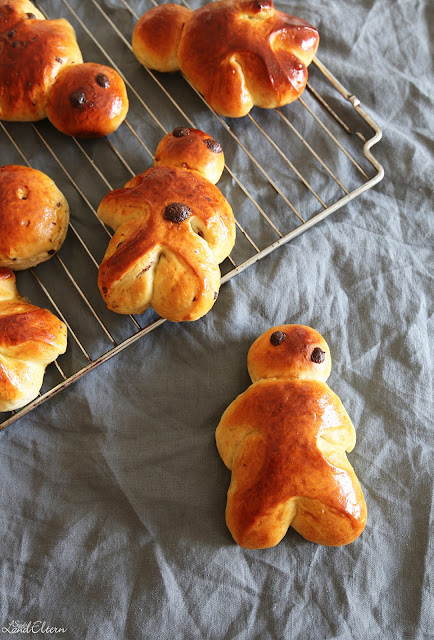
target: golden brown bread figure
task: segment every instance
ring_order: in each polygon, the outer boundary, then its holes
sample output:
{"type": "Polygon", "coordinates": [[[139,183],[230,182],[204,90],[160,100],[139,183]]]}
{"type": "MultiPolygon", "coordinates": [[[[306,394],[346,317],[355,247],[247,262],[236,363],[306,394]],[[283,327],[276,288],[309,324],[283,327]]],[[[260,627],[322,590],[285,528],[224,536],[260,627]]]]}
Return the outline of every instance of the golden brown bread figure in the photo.
{"type": "Polygon", "coordinates": [[[124,82],[118,73],[112,68],[92,63],[82,64],[82,55],[78,46],[74,30],[67,20],[48,20],[27,0],[0,0],[0,109],[0,120],[13,121],[38,121],[48,116],[52,123],[63,132],[78,137],[97,137],[111,134],[125,118],[128,110],[128,101],[124,82]]]}
{"type": "Polygon", "coordinates": [[[51,258],[61,247],[67,234],[69,219],[69,206],[64,196],[50,177],[35,169],[18,165],[8,165],[0,168],[0,267],[8,267],[14,270],[20,270],[32,267],[51,258]]]}
{"type": "Polygon", "coordinates": [[[196,320],[208,312],[216,300],[220,285],[220,264],[229,254],[235,242],[235,225],[231,207],[218,189],[205,176],[216,177],[213,155],[224,156],[221,147],[207,135],[190,128],[187,135],[178,136],[178,128],[164,138],[157,154],[159,164],[130,180],[123,189],[114,190],[105,196],[98,209],[99,218],[116,231],[110,242],[99,271],[98,284],[102,295],[110,309],[119,313],[139,314],[152,306],[159,315],[172,321],[196,320]],[[197,138],[193,145],[197,152],[196,165],[200,171],[182,167],[183,152],[191,147],[187,139],[197,138]],[[172,164],[163,164],[166,154],[172,164]],[[175,138],[173,146],[169,137],[175,138]]]}
{"type": "Polygon", "coordinates": [[[18,294],[14,273],[9,269],[0,267],[0,412],[16,410],[36,398],[42,385],[45,370],[47,365],[52,362],[61,354],[65,352],[67,344],[67,334],[66,325],[49,311],[28,303],[18,294]]]}
{"type": "Polygon", "coordinates": [[[128,111],[128,99],[124,82],[118,73],[110,67],[95,63],[84,63],[80,65],[69,66],[60,71],[48,97],[48,101],[46,109],[48,118],[54,126],[65,134],[78,137],[99,137],[110,134],[115,131],[124,120],[128,111]]]}
{"type": "Polygon", "coordinates": [[[67,65],[82,62],[82,56],[72,27],[65,19],[53,20],[45,20],[43,15],[30,3],[17,0],[0,0],[0,58],[2,62],[0,66],[0,119],[8,121],[37,121],[46,117],[46,105],[49,92],[61,68],[67,65]]]}
{"type": "Polygon", "coordinates": [[[356,438],[354,427],[340,400],[326,384],[331,365],[329,348],[320,334],[308,327],[300,325],[281,325],[268,330],[253,343],[248,354],[248,368],[253,384],[226,409],[216,431],[217,448],[225,464],[233,472],[226,506],[226,521],[234,539],[240,546],[253,549],[266,548],[278,545],[290,525],[308,540],[322,545],[337,546],[348,544],[360,535],[366,524],[367,510],[361,487],[345,453],[353,449],[356,438]]]}
{"type": "Polygon", "coordinates": [[[133,51],[143,66],[161,71],[173,71],[180,69],[193,86],[200,92],[211,107],[219,114],[230,117],[241,117],[247,114],[254,105],[264,108],[274,108],[288,104],[299,97],[306,86],[308,74],[307,69],[317,50],[319,43],[318,31],[304,20],[286,14],[275,9],[272,0],[218,0],[193,11],[174,9],[175,5],[165,4],[150,10],[141,17],[133,32],[133,51]]]}

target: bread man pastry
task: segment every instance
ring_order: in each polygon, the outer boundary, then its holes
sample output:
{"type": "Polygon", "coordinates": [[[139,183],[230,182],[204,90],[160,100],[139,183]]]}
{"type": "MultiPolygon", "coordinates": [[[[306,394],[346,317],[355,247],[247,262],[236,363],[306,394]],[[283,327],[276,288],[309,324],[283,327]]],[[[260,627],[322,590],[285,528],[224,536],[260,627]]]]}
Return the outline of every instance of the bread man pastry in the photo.
{"type": "Polygon", "coordinates": [[[153,167],[129,181],[124,188],[115,190],[107,194],[98,208],[98,217],[115,230],[99,270],[98,285],[104,299],[111,310],[125,314],[141,314],[151,305],[159,315],[174,322],[198,319],[208,312],[216,300],[220,285],[220,264],[229,254],[235,242],[235,224],[231,207],[214,183],[219,179],[224,167],[224,155],[220,144],[200,130],[178,127],[163,138],[156,150],[153,167]]]}
{"type": "Polygon", "coordinates": [[[69,221],[69,206],[64,196],[51,178],[42,172],[26,166],[8,165],[0,168],[0,267],[8,267],[14,270],[20,270],[32,267],[51,258],[61,247],[66,237],[69,221]]]}
{"type": "Polygon", "coordinates": [[[66,134],[81,137],[97,137],[111,134],[123,121],[128,111],[128,101],[124,81],[114,69],[94,63],[83,63],[82,55],[76,40],[75,31],[66,19],[46,20],[41,12],[28,0],[0,0],[0,100],[0,120],[11,121],[36,121],[48,117],[54,126],[66,134]]]}
{"type": "Polygon", "coordinates": [[[308,74],[307,69],[317,50],[319,43],[318,31],[305,21],[276,10],[271,0],[218,0],[193,11],[177,5],[167,4],[152,8],[139,19],[133,31],[132,48],[139,62],[148,68],[169,72],[180,70],[217,113],[229,117],[240,117],[246,115],[254,105],[265,108],[274,108],[288,104],[298,98],[306,86],[308,74]]]}
{"type": "Polygon", "coordinates": [[[248,354],[248,368],[253,384],[226,409],[216,430],[217,448],[225,464],[233,472],[227,498],[226,521],[234,540],[242,547],[253,549],[267,548],[279,544],[290,525],[309,541],[328,546],[346,545],[359,536],[365,527],[367,512],[361,487],[345,454],[354,448],[356,437],[354,428],[341,402],[326,383],[331,367],[329,348],[322,336],[311,328],[300,325],[281,325],[268,330],[253,343],[248,354]]]}
{"type": "Polygon", "coordinates": [[[46,366],[67,350],[67,332],[66,325],[49,311],[26,302],[18,293],[14,273],[9,269],[0,267],[0,412],[16,410],[36,398],[42,385],[46,366]]]}

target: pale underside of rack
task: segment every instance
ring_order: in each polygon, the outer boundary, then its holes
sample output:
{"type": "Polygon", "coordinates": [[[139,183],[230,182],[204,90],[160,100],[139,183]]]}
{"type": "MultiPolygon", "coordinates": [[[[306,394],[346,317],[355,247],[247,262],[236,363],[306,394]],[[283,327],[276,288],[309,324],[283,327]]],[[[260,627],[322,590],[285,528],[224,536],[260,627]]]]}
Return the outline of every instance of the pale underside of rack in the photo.
{"type": "Polygon", "coordinates": [[[153,154],[159,140],[176,126],[188,126],[203,129],[222,144],[226,159],[225,172],[218,186],[233,207],[237,223],[237,242],[231,255],[221,266],[223,284],[283,245],[289,242],[379,182],[383,177],[383,170],[370,149],[381,139],[381,130],[362,107],[358,98],[351,94],[317,58],[311,66],[308,87],[297,102],[276,110],[255,109],[243,119],[225,119],[214,113],[181,74],[159,74],[145,69],[136,62],[130,45],[132,28],[139,17],[156,3],[120,0],[104,4],[95,0],[84,3],[75,0],[39,0],[36,5],[48,19],[64,17],[73,24],[85,60],[113,66],[125,80],[131,106],[126,120],[110,138],[86,141],[60,135],[47,121],[32,123],[0,123],[1,164],[25,164],[49,173],[67,197],[71,210],[71,224],[65,244],[52,260],[26,272],[17,272],[18,290],[34,303],[52,310],[67,324],[69,337],[67,353],[47,368],[41,393],[35,400],[16,412],[0,413],[0,429],[7,426],[165,322],[151,310],[139,316],[120,316],[107,310],[96,287],[97,271],[112,232],[97,219],[96,212],[99,201],[110,189],[122,187],[128,179],[152,165],[153,154]],[[340,179],[342,173],[351,178],[351,184],[340,179]]]}

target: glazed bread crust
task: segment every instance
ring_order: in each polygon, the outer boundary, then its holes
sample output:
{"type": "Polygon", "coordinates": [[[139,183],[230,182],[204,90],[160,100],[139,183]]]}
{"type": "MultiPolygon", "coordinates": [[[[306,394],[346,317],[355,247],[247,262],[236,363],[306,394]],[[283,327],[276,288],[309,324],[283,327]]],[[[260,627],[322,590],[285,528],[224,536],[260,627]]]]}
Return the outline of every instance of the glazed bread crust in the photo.
{"type": "Polygon", "coordinates": [[[32,267],[51,258],[61,247],[66,237],[69,221],[69,206],[64,196],[50,177],[35,169],[18,165],[8,165],[0,168],[0,267],[8,267],[14,270],[20,270],[32,267]]]}
{"type": "Polygon", "coordinates": [[[6,30],[11,30],[19,22],[30,19],[44,20],[45,18],[43,14],[28,0],[0,0],[0,33],[6,30]]]}
{"type": "Polygon", "coordinates": [[[185,127],[178,127],[168,134],[162,139],[157,147],[154,157],[154,165],[171,165],[197,171],[213,184],[218,182],[224,169],[225,161],[223,150],[220,144],[207,134],[199,130],[185,127]]]}
{"type": "Polygon", "coordinates": [[[129,105],[125,84],[120,75],[112,68],[105,65],[90,62],[64,68],[58,73],[57,78],[49,94],[46,109],[47,116],[54,126],[65,134],[78,137],[99,137],[108,135],[115,131],[124,120],[127,114],[129,105]]]}
{"type": "Polygon", "coordinates": [[[348,544],[360,535],[366,524],[366,505],[359,482],[346,456],[354,448],[356,437],[354,427],[340,400],[326,384],[329,352],[323,350],[325,340],[311,328],[296,325],[281,325],[265,333],[254,343],[252,359],[264,371],[267,367],[270,336],[279,332],[286,336],[281,342],[270,346],[285,361],[290,360],[287,372],[277,377],[261,377],[234,401],[224,413],[216,431],[217,448],[225,464],[232,472],[226,507],[226,521],[234,539],[240,546],[253,549],[272,547],[279,543],[290,525],[308,540],[322,545],[337,546],[348,544]],[[317,372],[303,372],[307,360],[319,366],[317,372]],[[299,351],[302,334],[307,338],[299,351]]]}
{"type": "Polygon", "coordinates": [[[109,308],[119,313],[141,313],[151,305],[160,316],[173,321],[194,320],[205,314],[213,305],[217,297],[220,284],[219,264],[230,252],[234,244],[235,230],[231,207],[217,188],[197,172],[174,166],[159,165],[144,172],[127,183],[124,189],[112,191],[103,200],[98,209],[98,217],[117,231],[110,242],[99,272],[98,285],[109,308]],[[168,220],[165,215],[170,205],[181,205],[190,211],[187,218],[179,222],[168,220]]]}
{"type": "Polygon", "coordinates": [[[28,303],[18,294],[14,273],[9,269],[0,267],[0,411],[11,411],[20,408],[35,398],[38,394],[42,384],[46,366],[57,358],[60,354],[65,352],[67,343],[67,334],[66,325],[49,311],[28,303]]]}
{"type": "Polygon", "coordinates": [[[183,11],[182,15],[175,9],[176,5],[165,4],[144,14],[138,24],[133,43],[133,49],[142,65],[162,71],[173,71],[179,68],[194,87],[217,113],[229,117],[241,117],[247,114],[254,105],[264,108],[274,108],[288,104],[299,97],[306,86],[308,74],[307,69],[317,50],[319,43],[318,31],[305,21],[276,10],[271,0],[220,0],[208,4],[190,13],[183,11]],[[158,29],[154,29],[154,25],[158,20],[158,29]],[[170,56],[166,53],[170,47],[170,56]]]}
{"type": "MultiPolygon", "coordinates": [[[[3,62],[0,66],[0,119],[8,121],[36,121],[46,117],[46,105],[49,92],[60,70],[65,66],[82,62],[82,56],[76,40],[74,29],[65,19],[56,20],[30,19],[26,15],[11,28],[3,23],[3,30],[0,34],[0,58],[3,62]]],[[[5,11],[5,6],[9,6],[11,2],[7,2],[0,11],[5,11]]]]}
{"type": "Polygon", "coordinates": [[[138,20],[133,30],[132,43],[133,52],[143,66],[163,72],[173,72],[179,69],[177,53],[183,27],[186,21],[192,13],[190,9],[177,4],[166,4],[153,7],[138,20]]]}

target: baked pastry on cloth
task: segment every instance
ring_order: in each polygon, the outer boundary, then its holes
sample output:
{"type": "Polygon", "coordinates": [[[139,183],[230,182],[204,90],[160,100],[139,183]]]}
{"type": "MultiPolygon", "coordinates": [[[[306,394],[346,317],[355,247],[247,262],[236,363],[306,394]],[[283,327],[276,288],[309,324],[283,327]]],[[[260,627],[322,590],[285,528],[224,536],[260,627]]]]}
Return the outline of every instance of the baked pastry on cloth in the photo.
{"type": "Polygon", "coordinates": [[[32,267],[51,258],[61,247],[66,237],[69,221],[69,206],[64,196],[50,177],[38,170],[20,165],[8,165],[0,168],[0,267],[8,267],[14,270],[20,270],[32,267]]]}
{"type": "Polygon", "coordinates": [[[216,430],[217,447],[225,465],[233,472],[227,498],[226,523],[234,539],[241,547],[253,549],[268,548],[278,544],[291,526],[308,540],[322,545],[337,546],[348,544],[360,535],[365,526],[367,514],[366,505],[358,479],[346,456],[354,448],[356,437],[354,427],[341,402],[326,383],[331,367],[329,348],[322,336],[311,328],[300,325],[281,325],[268,330],[253,343],[248,354],[248,369],[253,384],[226,409],[216,430]]]}
{"type": "Polygon", "coordinates": [[[73,27],[66,19],[46,20],[41,12],[28,0],[0,0],[0,121],[38,121],[48,116],[52,123],[64,133],[81,137],[96,137],[112,133],[125,118],[128,110],[128,100],[123,80],[116,71],[103,65],[88,63],[84,64],[73,27]],[[55,93],[49,97],[54,85],[55,93]]]}
{"type": "Polygon", "coordinates": [[[27,302],[18,294],[14,273],[9,269],[0,267],[0,412],[16,410],[36,398],[42,385],[46,366],[67,350],[67,332],[66,325],[48,310],[42,309],[27,302]]]}
{"type": "Polygon", "coordinates": [[[235,224],[231,207],[214,183],[219,179],[224,167],[224,155],[220,144],[200,130],[178,127],[163,138],[156,150],[153,167],[129,181],[124,188],[112,191],[105,196],[98,209],[98,217],[115,230],[99,270],[98,286],[109,309],[121,314],[140,314],[151,306],[161,316],[172,321],[196,320],[209,311],[217,298],[220,285],[220,264],[229,254],[235,242],[235,224]]]}
{"type": "Polygon", "coordinates": [[[246,115],[254,105],[265,108],[274,108],[289,104],[300,96],[306,85],[308,75],[307,68],[316,53],[319,43],[318,31],[304,20],[276,10],[271,0],[218,0],[193,11],[177,5],[167,4],[152,8],[141,17],[134,27],[132,42],[133,51],[140,63],[149,68],[168,72],[180,70],[217,113],[229,117],[240,117],[246,115]]]}

